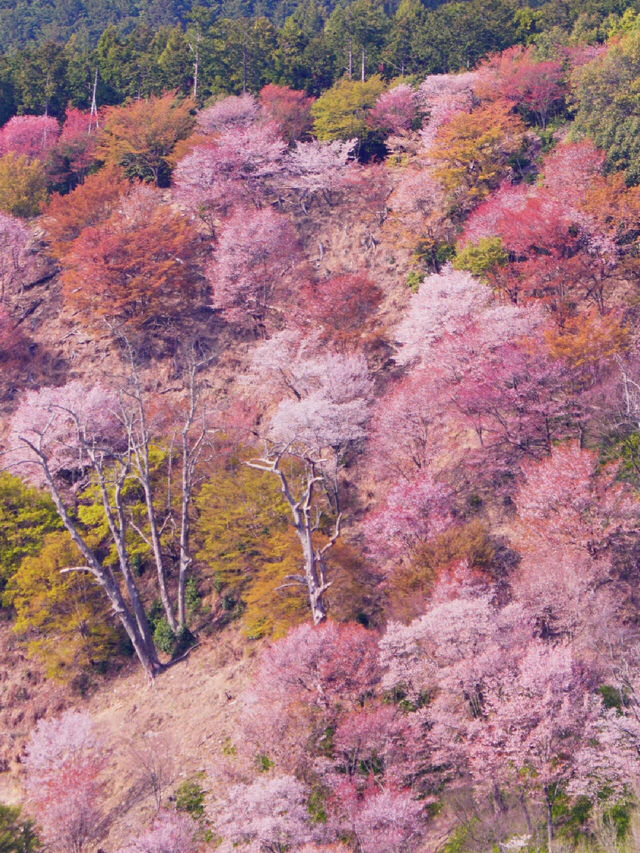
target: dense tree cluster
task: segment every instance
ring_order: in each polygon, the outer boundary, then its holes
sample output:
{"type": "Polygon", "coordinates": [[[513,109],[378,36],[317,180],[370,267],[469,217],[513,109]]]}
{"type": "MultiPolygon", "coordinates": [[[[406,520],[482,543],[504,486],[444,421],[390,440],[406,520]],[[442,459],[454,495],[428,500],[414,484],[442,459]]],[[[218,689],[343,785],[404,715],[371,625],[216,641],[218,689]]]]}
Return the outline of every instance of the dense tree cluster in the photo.
{"type": "MultiPolygon", "coordinates": [[[[122,853],[195,853],[205,850],[377,852],[535,850],[637,850],[640,665],[637,605],[640,499],[640,367],[637,332],[640,217],[632,90],[640,20],[632,13],[608,19],[611,38],[602,42],[600,9],[575,24],[572,9],[546,34],[550,6],[507,12],[494,3],[505,43],[471,69],[449,75],[444,61],[423,79],[388,79],[389,43],[402,52],[402,72],[419,72],[407,50],[435,15],[450,15],[452,3],[428,11],[402,2],[391,25],[384,9],[356,0],[318,22],[315,37],[333,47],[321,63],[331,87],[259,72],[253,40],[276,44],[281,35],[267,19],[229,18],[169,31],[158,63],[185,79],[154,81],[152,64],[135,76],[118,55],[127,37],[110,28],[95,50],[113,65],[110,107],[53,109],[57,85],[34,112],[12,117],[0,128],[0,273],[3,341],[0,370],[17,378],[2,400],[7,415],[0,492],[0,583],[5,616],[49,674],[85,688],[131,655],[151,681],[179,663],[200,631],[216,638],[236,619],[254,649],[251,687],[229,705],[227,741],[202,752],[210,785],[190,811],[166,795],[172,783],[149,761],[156,812],[121,848],[122,853]],[[56,288],[49,311],[83,336],[84,355],[74,349],[65,376],[19,378],[30,355],[23,295],[36,286],[44,254],[56,288]],[[206,44],[222,31],[234,66],[216,70],[206,44]],[[204,101],[225,73],[235,94],[204,101]],[[139,88],[122,104],[115,75],[139,88]],[[508,27],[516,27],[527,44],[513,46],[508,27]],[[393,29],[404,15],[404,42],[393,29]]],[[[27,801],[48,850],[82,853],[104,832],[111,747],[86,713],[71,711],[39,721],[23,755],[27,801]]],[[[0,810],[0,833],[30,832],[17,812],[0,810]]],[[[490,48],[471,31],[470,65],[490,48]]],[[[292,39],[299,10],[281,26],[292,39]]]]}

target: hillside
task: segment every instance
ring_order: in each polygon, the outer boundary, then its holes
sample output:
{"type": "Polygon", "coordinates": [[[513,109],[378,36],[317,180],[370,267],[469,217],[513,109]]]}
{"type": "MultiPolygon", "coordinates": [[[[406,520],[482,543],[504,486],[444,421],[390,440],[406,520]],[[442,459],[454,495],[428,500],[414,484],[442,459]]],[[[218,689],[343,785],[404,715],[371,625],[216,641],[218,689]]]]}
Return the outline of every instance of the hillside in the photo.
{"type": "MultiPolygon", "coordinates": [[[[640,15],[598,7],[550,26],[549,7],[509,10],[519,33],[497,45],[468,30],[468,61],[431,67],[424,51],[410,78],[371,73],[376,48],[360,40],[361,79],[334,69],[318,86],[265,77],[223,79],[205,55],[197,89],[192,54],[147,63],[146,90],[132,69],[146,56],[144,39],[119,69],[122,83],[90,109],[69,90],[76,54],[69,51],[45,103],[14,101],[0,129],[0,441],[0,639],[6,664],[0,679],[0,848],[10,853],[199,853],[245,850],[249,853],[631,853],[639,848],[640,662],[639,650],[640,376],[638,321],[640,258],[640,149],[637,142],[640,15]],[[182,74],[182,88],[155,74],[161,66],[182,74]]],[[[214,21],[205,35],[221,57],[234,53],[214,21]]],[[[10,77],[19,82],[21,65],[33,47],[11,57],[10,77]]],[[[347,10],[339,7],[322,24],[323,39],[347,10]]],[[[109,30],[114,45],[130,37],[109,30]]]]}

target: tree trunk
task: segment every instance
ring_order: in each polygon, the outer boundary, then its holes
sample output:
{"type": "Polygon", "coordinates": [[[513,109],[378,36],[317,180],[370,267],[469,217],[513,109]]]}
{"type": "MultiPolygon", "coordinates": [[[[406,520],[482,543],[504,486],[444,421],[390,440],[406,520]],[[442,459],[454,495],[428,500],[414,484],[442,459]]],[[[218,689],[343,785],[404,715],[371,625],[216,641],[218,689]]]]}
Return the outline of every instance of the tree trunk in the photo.
{"type": "Polygon", "coordinates": [[[547,839],[548,853],[553,853],[553,836],[554,838],[553,829],[552,802],[547,791],[545,790],[546,815],[547,831],[547,839]]]}
{"type": "Polygon", "coordinates": [[[353,75],[353,44],[351,39],[349,39],[348,44],[348,64],[347,71],[349,79],[351,80],[353,75]]]}
{"type": "Polygon", "coordinates": [[[247,49],[245,44],[243,44],[243,95],[247,90],[247,49]]]}
{"type": "Polygon", "coordinates": [[[135,616],[128,609],[117,583],[109,571],[103,567],[86,543],[68,514],[48,468],[44,466],[45,474],[50,493],[62,522],[87,563],[85,570],[91,574],[104,590],[132,645],[140,662],[148,676],[152,679],[164,668],[158,658],[145,615],[137,591],[130,578],[126,578],[130,598],[135,616]]]}
{"type": "Polygon", "coordinates": [[[363,45],[361,53],[361,82],[364,83],[365,81],[366,59],[366,53],[363,45]]]}
{"type": "Polygon", "coordinates": [[[193,97],[194,101],[197,101],[198,84],[199,68],[199,49],[197,41],[196,43],[195,55],[194,64],[194,74],[193,93],[193,97]]]}

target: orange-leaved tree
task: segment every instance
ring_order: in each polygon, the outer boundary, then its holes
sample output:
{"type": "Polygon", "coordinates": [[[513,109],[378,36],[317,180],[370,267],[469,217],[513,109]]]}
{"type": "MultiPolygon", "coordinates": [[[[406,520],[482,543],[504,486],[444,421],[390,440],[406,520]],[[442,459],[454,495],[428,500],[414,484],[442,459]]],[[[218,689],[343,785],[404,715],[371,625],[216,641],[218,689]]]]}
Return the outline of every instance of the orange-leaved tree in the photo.
{"type": "Polygon", "coordinates": [[[112,107],[107,110],[105,121],[96,155],[107,163],[119,165],[124,168],[128,177],[154,181],[156,185],[168,185],[170,170],[169,158],[176,143],[189,135],[193,127],[195,104],[189,99],[180,99],[170,92],[163,95],[132,101],[121,106],[112,107]]]}
{"type": "Polygon", "coordinates": [[[526,129],[521,119],[513,113],[511,105],[502,101],[497,101],[468,112],[458,112],[440,129],[430,154],[435,166],[434,174],[448,194],[450,203],[454,210],[464,212],[486,196],[511,172],[519,157],[525,155],[526,143],[526,129]]]}
{"type": "Polygon", "coordinates": [[[135,189],[105,221],[83,229],[66,254],[62,276],[63,290],[67,304],[81,312],[87,323],[104,320],[127,326],[130,331],[138,330],[152,322],[162,324],[194,309],[203,294],[203,280],[199,271],[200,240],[194,228],[185,217],[160,200],[158,191],[144,186],[135,189]]]}
{"type": "Polygon", "coordinates": [[[108,166],[89,176],[85,182],[66,195],[54,195],[44,212],[44,222],[52,254],[60,261],[68,251],[73,242],[85,227],[96,225],[109,217],[113,211],[119,199],[130,187],[120,168],[116,166],[108,166]]]}

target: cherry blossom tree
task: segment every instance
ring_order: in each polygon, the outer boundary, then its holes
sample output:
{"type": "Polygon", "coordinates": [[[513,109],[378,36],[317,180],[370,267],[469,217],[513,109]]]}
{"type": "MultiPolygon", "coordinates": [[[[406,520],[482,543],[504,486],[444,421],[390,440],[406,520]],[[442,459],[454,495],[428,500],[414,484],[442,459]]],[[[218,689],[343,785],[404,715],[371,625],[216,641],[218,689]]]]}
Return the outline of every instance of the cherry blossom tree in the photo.
{"type": "Polygon", "coordinates": [[[292,776],[265,775],[249,785],[236,785],[229,788],[225,800],[216,806],[215,823],[217,832],[225,839],[218,850],[230,853],[240,845],[249,845],[249,849],[271,853],[283,853],[291,849],[298,849],[306,843],[311,842],[318,833],[311,825],[305,788],[302,783],[292,776]]]}
{"type": "Polygon", "coordinates": [[[221,99],[198,113],[197,120],[197,126],[203,133],[212,134],[227,130],[242,129],[255,122],[259,115],[259,106],[254,97],[247,93],[237,96],[229,96],[221,99]]]}
{"type": "Polygon", "coordinates": [[[417,115],[417,94],[408,84],[400,84],[378,96],[375,104],[368,114],[368,121],[371,127],[389,133],[396,134],[400,132],[405,132],[411,129],[417,115]]]}
{"type": "Polygon", "coordinates": [[[125,847],[119,849],[116,853],[195,853],[197,847],[195,837],[198,826],[189,816],[171,811],[163,811],[156,818],[151,828],[133,838],[125,847]]]}
{"type": "Polygon", "coordinates": [[[475,90],[482,96],[494,98],[505,98],[533,115],[540,126],[545,127],[550,114],[562,104],[565,88],[563,84],[564,71],[562,61],[555,59],[536,61],[533,55],[533,48],[516,45],[499,54],[495,54],[483,63],[478,70],[479,81],[475,90]]]}
{"type": "Polygon", "coordinates": [[[550,647],[532,641],[514,669],[508,669],[493,683],[487,681],[482,699],[483,713],[472,726],[471,760],[481,774],[500,772],[505,781],[514,778],[527,788],[529,794],[542,800],[546,815],[548,850],[553,853],[555,832],[553,806],[562,789],[583,772],[576,760],[585,737],[601,710],[600,700],[591,691],[593,675],[573,656],[570,648],[562,645],[550,647]]]}
{"type": "Polygon", "coordinates": [[[282,160],[286,145],[280,136],[276,124],[264,122],[222,130],[214,142],[197,146],[179,161],[174,172],[175,193],[178,200],[203,219],[213,233],[219,220],[230,213],[234,206],[249,204],[258,207],[262,205],[269,187],[283,168],[282,160]]]}
{"type": "Polygon", "coordinates": [[[421,134],[422,146],[428,151],[433,144],[440,128],[458,111],[470,111],[474,97],[473,91],[478,79],[476,72],[466,72],[459,74],[444,74],[427,76],[418,89],[418,95],[419,101],[427,115],[421,134]]]}
{"type": "Polygon", "coordinates": [[[381,790],[372,782],[363,793],[358,793],[347,783],[343,783],[335,793],[339,813],[343,816],[340,825],[352,833],[360,850],[364,853],[386,853],[391,850],[406,853],[415,850],[424,826],[422,818],[422,804],[414,799],[409,791],[397,790],[386,788],[381,790]]]}
{"type": "Polygon", "coordinates": [[[26,770],[26,785],[29,796],[38,813],[44,839],[52,849],[61,853],[83,853],[92,839],[96,836],[102,817],[97,801],[99,792],[99,775],[103,765],[102,744],[96,733],[94,724],[88,714],[76,711],[68,711],[58,718],[40,720],[30,737],[23,762],[26,770]]]}
{"type": "Polygon", "coordinates": [[[310,112],[310,108],[315,98],[307,96],[305,92],[270,83],[262,88],[258,97],[262,108],[270,120],[277,124],[283,137],[290,143],[308,135],[313,123],[310,112]]]}
{"type": "MultiPolygon", "coordinates": [[[[360,708],[367,697],[375,691],[380,675],[376,634],[360,626],[327,621],[319,626],[304,624],[291,630],[286,637],[277,641],[262,652],[252,688],[245,694],[242,735],[262,754],[266,754],[287,772],[302,772],[309,762],[308,750],[316,758],[327,753],[323,748],[328,726],[334,728],[353,710],[360,708]]],[[[323,760],[319,770],[333,785],[336,773],[348,758],[350,736],[345,734],[345,751],[328,762],[323,760]]]]}
{"type": "Polygon", "coordinates": [[[368,431],[366,454],[367,464],[383,482],[412,481],[418,474],[426,469],[440,444],[439,438],[446,415],[440,403],[444,391],[442,379],[432,371],[426,369],[415,369],[400,381],[390,385],[374,405],[372,416],[368,431]]]}
{"type": "Polygon", "coordinates": [[[24,115],[12,117],[0,130],[0,154],[12,152],[25,155],[31,158],[45,159],[47,152],[55,146],[60,134],[60,127],[57,120],[49,116],[24,115]]]}
{"type": "Polygon", "coordinates": [[[592,453],[575,445],[555,447],[550,457],[538,463],[522,463],[527,478],[516,498],[519,518],[515,528],[515,541],[522,557],[512,583],[519,599],[527,605],[530,619],[538,632],[545,637],[563,636],[583,642],[594,636],[594,627],[599,621],[598,614],[606,614],[611,608],[609,585],[614,554],[619,556],[630,548],[639,510],[628,488],[615,482],[613,471],[596,476],[596,461],[592,453]]]}
{"type": "Polygon", "coordinates": [[[95,158],[95,150],[97,146],[100,117],[94,114],[82,111],[76,108],[69,108],[66,113],[64,123],[57,144],[51,153],[52,163],[49,169],[58,180],[65,180],[72,185],[83,182],[95,158]]]}
{"type": "Polygon", "coordinates": [[[418,544],[434,537],[445,530],[452,522],[452,496],[450,491],[445,485],[435,482],[429,472],[423,472],[411,480],[400,482],[389,491],[381,505],[367,515],[363,525],[368,547],[371,553],[389,558],[412,551],[418,544]]]}
{"type": "Polygon", "coordinates": [[[354,168],[352,161],[357,139],[345,140],[336,140],[324,143],[319,141],[297,142],[295,147],[289,151],[285,161],[282,183],[285,187],[296,190],[302,210],[306,213],[306,200],[320,194],[329,205],[332,201],[332,194],[342,188],[350,172],[354,168]]]}
{"type": "Polygon", "coordinates": [[[490,302],[490,293],[487,288],[469,274],[446,267],[441,274],[435,274],[424,279],[417,293],[412,295],[408,311],[396,329],[395,338],[402,347],[396,359],[400,364],[407,364],[419,358],[426,360],[434,343],[445,334],[459,328],[459,321],[463,318],[481,311],[490,302]]]}
{"type": "Polygon", "coordinates": [[[253,211],[240,210],[227,221],[221,232],[216,254],[207,270],[207,276],[213,287],[213,305],[222,311],[226,319],[231,322],[247,326],[262,335],[266,335],[269,319],[275,308],[274,301],[279,283],[297,262],[299,250],[294,230],[288,218],[269,209],[253,211]]]}

